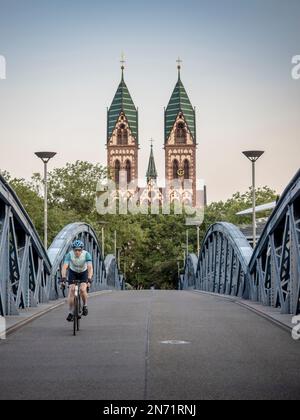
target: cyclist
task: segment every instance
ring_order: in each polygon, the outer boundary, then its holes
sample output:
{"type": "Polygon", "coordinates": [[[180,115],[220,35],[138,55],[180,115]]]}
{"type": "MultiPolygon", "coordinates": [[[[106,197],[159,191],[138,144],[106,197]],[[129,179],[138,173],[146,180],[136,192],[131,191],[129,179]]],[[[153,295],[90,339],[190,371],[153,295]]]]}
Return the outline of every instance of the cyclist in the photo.
{"type": "Polygon", "coordinates": [[[69,313],[67,319],[68,323],[74,321],[74,307],[75,281],[79,281],[80,285],[80,292],[83,303],[83,308],[82,315],[87,317],[88,313],[87,301],[88,295],[88,290],[92,282],[93,272],[93,267],[91,254],[84,250],[84,242],[77,240],[72,243],[72,251],[66,255],[62,269],[62,283],[64,286],[67,281],[67,271],[69,268],[68,284],[69,282],[69,297],[68,295],[69,313]]]}

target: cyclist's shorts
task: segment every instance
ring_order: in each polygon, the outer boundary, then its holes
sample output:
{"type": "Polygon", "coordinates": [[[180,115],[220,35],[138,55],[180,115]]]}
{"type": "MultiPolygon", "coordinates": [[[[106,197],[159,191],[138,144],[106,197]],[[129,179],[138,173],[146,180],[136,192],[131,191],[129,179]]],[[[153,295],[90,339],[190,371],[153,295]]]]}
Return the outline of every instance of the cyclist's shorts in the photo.
{"type": "Polygon", "coordinates": [[[85,271],[81,273],[78,273],[70,269],[69,272],[68,281],[69,285],[74,284],[75,279],[76,280],[80,282],[78,283],[87,283],[88,281],[88,270],[85,271]]]}

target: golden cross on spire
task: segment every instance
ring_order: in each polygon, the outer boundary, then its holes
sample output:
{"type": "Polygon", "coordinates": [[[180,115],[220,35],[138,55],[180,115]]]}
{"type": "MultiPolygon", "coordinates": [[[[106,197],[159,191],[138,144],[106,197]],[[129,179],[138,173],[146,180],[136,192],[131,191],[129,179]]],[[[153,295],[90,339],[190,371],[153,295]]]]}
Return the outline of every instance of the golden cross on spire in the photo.
{"type": "Polygon", "coordinates": [[[178,61],[176,61],[178,65],[178,67],[177,65],[179,71],[181,69],[181,65],[183,62],[179,56],[177,60],[178,61]]]}
{"type": "Polygon", "coordinates": [[[125,62],[126,64],[124,52],[122,52],[121,57],[121,62],[120,60],[121,65],[121,69],[124,70],[125,68],[125,62]]]}
{"type": "Polygon", "coordinates": [[[151,147],[153,147],[153,144],[155,140],[152,138],[150,139],[151,147]]]}

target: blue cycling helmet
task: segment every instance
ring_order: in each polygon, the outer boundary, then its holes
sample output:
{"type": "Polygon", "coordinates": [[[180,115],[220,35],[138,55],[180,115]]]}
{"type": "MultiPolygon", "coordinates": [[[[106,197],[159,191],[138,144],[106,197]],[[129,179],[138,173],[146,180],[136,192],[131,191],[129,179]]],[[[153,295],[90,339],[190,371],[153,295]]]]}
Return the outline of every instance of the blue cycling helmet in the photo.
{"type": "Polygon", "coordinates": [[[75,249],[82,249],[84,248],[84,244],[83,242],[79,240],[75,240],[72,244],[72,248],[75,249]]]}

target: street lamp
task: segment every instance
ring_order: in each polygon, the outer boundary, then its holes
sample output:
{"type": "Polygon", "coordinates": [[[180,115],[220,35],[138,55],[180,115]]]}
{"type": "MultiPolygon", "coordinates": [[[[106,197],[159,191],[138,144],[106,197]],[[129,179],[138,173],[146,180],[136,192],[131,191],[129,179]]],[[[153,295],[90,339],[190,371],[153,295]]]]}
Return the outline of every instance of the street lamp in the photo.
{"type": "Polygon", "coordinates": [[[114,254],[116,259],[118,258],[117,253],[117,232],[115,229],[114,234],[114,254]]]}
{"type": "Polygon", "coordinates": [[[38,152],[34,154],[43,161],[44,165],[44,244],[46,251],[48,247],[48,184],[47,186],[48,179],[47,166],[48,162],[57,154],[54,152],[38,152]]]}
{"type": "Polygon", "coordinates": [[[178,275],[178,279],[180,279],[180,277],[181,267],[180,269],[181,260],[179,257],[177,260],[178,275]]]}
{"type": "Polygon", "coordinates": [[[189,226],[196,226],[197,232],[197,255],[199,259],[200,253],[200,225],[201,227],[202,223],[200,223],[196,221],[194,222],[190,222],[190,223],[186,225],[189,226]]]}
{"type": "Polygon", "coordinates": [[[256,193],[255,189],[256,189],[255,168],[255,164],[258,159],[264,154],[264,151],[246,151],[242,153],[252,162],[252,179],[253,199],[253,248],[255,248],[256,244],[257,237],[256,232],[257,234],[256,227],[256,193]]]}
{"type": "Polygon", "coordinates": [[[185,267],[185,265],[187,260],[186,245],[187,244],[181,246],[183,251],[183,263],[185,267]]]}
{"type": "Polygon", "coordinates": [[[197,225],[197,256],[199,259],[200,255],[200,225],[197,225]]]}
{"type": "Polygon", "coordinates": [[[102,254],[103,260],[105,260],[105,225],[108,225],[109,223],[105,221],[98,221],[100,222],[96,222],[100,225],[102,225],[101,232],[101,238],[102,254]]]}
{"type": "Polygon", "coordinates": [[[189,251],[189,232],[187,228],[186,233],[186,249],[187,257],[188,259],[189,251]]]}
{"type": "Polygon", "coordinates": [[[121,254],[122,248],[120,247],[117,248],[117,253],[116,258],[117,264],[119,271],[121,268],[121,254]]]}

